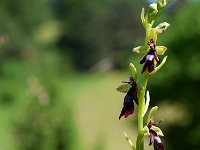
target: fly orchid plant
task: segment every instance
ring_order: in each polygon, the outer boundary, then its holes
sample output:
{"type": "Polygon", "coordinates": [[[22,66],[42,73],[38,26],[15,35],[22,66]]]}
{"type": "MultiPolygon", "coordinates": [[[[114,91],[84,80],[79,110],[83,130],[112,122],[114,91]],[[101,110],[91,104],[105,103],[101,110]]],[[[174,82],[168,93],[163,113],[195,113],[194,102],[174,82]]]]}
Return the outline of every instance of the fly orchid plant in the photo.
{"type": "Polygon", "coordinates": [[[138,73],[136,68],[131,62],[129,66],[130,74],[129,81],[126,82],[122,81],[123,84],[116,89],[120,92],[126,93],[123,104],[123,107],[119,116],[119,119],[124,116],[126,118],[134,113],[134,103],[138,105],[138,134],[136,144],[135,146],[128,137],[126,133],[124,133],[126,138],[130,145],[133,150],[144,150],[144,141],[143,143],[144,136],[148,136],[150,139],[149,145],[153,145],[154,150],[166,150],[160,136],[163,136],[163,133],[159,127],[156,127],[156,124],[153,118],[156,111],[157,111],[158,107],[156,106],[151,109],[147,115],[146,113],[148,110],[150,99],[149,91],[146,91],[148,79],[158,71],[163,66],[167,59],[166,55],[160,62],[158,55],[163,55],[167,49],[165,46],[156,46],[157,40],[157,35],[165,32],[170,25],[166,22],[161,23],[155,27],[153,27],[154,23],[166,7],[170,1],[162,0],[157,0],[157,3],[153,3],[149,5],[148,11],[146,15],[143,7],[141,14],[141,21],[146,33],[145,41],[145,45],[134,48],[133,51],[137,53],[144,53],[144,55],[140,62],[143,66],[141,73],[138,73]],[[145,116],[147,118],[146,123],[144,120],[145,116]],[[145,97],[145,92],[146,94],[146,100],[145,97]]]}

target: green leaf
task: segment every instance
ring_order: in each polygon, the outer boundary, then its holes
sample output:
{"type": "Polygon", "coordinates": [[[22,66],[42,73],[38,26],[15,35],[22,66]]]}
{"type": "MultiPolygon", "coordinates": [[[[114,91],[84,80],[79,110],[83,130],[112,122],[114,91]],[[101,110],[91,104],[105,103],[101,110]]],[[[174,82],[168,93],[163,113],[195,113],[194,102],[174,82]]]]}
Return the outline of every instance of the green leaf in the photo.
{"type": "Polygon", "coordinates": [[[128,91],[131,87],[131,85],[127,83],[128,84],[123,84],[116,88],[116,90],[123,93],[127,93],[128,91]]]}

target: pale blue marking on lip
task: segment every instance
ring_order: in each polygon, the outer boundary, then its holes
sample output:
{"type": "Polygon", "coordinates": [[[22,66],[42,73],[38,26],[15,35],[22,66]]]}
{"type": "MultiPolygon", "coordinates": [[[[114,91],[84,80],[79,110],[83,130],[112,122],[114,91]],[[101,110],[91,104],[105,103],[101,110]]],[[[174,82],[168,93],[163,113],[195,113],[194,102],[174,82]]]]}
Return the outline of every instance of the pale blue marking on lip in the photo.
{"type": "Polygon", "coordinates": [[[152,61],[154,58],[154,56],[149,54],[149,55],[146,56],[146,61],[149,61],[147,60],[152,61]]]}

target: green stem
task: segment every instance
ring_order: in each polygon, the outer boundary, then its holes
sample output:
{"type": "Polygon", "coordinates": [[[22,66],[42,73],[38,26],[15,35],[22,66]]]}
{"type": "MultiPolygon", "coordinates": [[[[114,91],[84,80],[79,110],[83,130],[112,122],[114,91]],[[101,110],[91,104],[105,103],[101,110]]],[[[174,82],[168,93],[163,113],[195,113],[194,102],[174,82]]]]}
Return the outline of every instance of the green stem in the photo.
{"type": "Polygon", "coordinates": [[[144,150],[143,135],[143,112],[145,108],[145,96],[146,88],[148,80],[148,75],[146,74],[144,74],[142,80],[140,84],[141,84],[141,87],[138,88],[138,135],[136,145],[136,150],[144,150]]]}

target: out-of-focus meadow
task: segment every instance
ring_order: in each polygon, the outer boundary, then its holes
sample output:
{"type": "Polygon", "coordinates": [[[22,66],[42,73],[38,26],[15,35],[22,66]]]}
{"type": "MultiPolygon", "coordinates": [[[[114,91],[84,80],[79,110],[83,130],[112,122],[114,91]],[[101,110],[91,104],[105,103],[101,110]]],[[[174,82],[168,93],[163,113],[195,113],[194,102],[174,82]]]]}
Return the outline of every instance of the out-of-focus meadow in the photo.
{"type": "MultiPolygon", "coordinates": [[[[122,107],[124,94],[118,92],[114,89],[119,85],[121,80],[127,80],[129,76],[128,65],[131,61],[140,69],[139,61],[142,56],[132,52],[133,47],[143,44],[145,35],[140,20],[141,7],[149,5],[145,0],[136,1],[130,0],[123,1],[119,0],[36,0],[32,1],[22,0],[11,1],[7,0],[0,0],[0,7],[0,150],[111,150],[130,149],[123,135],[124,130],[134,142],[137,134],[135,114],[126,119],[117,120],[122,107]]],[[[200,102],[199,98],[200,80],[200,2],[196,0],[172,0],[172,2],[157,22],[168,21],[171,25],[167,32],[158,38],[158,45],[164,45],[168,47],[168,60],[164,67],[154,76],[150,79],[148,87],[151,95],[151,106],[158,105],[157,121],[163,120],[160,125],[165,135],[163,139],[167,150],[196,150],[200,148],[200,102]]],[[[147,149],[153,149],[148,144],[147,138],[147,149]]]]}

